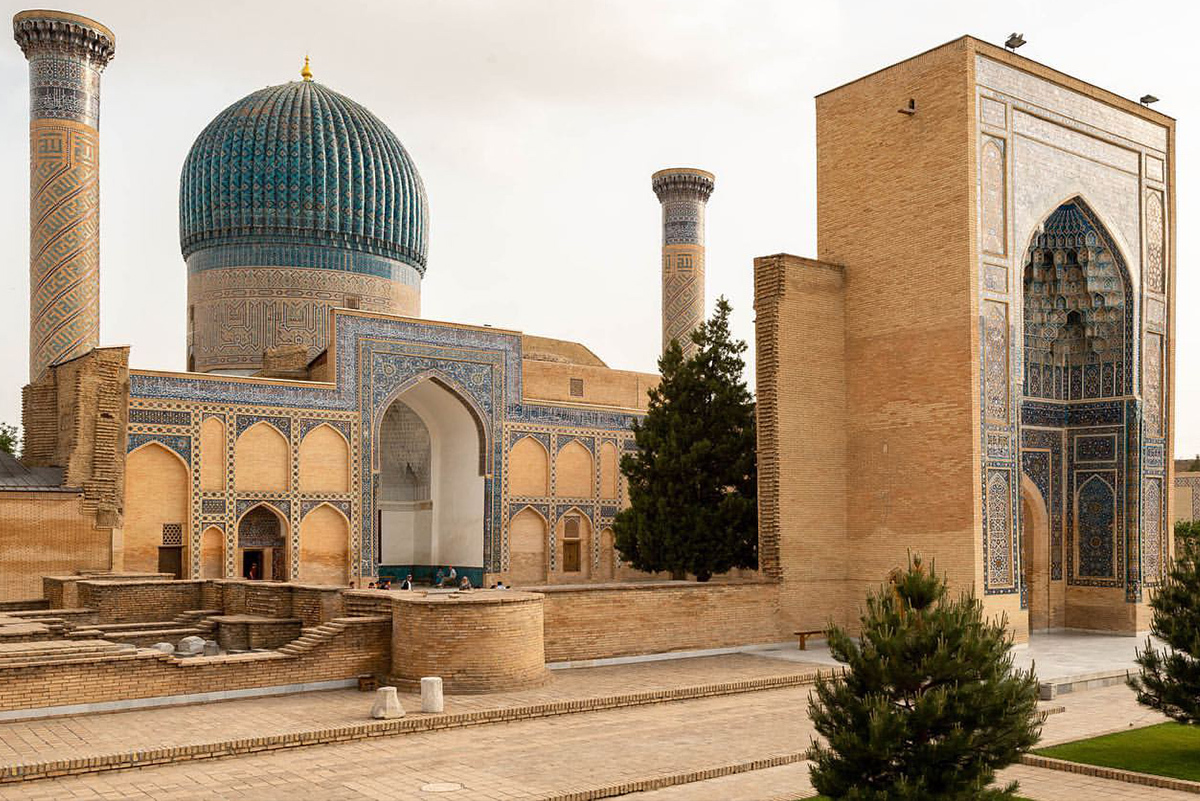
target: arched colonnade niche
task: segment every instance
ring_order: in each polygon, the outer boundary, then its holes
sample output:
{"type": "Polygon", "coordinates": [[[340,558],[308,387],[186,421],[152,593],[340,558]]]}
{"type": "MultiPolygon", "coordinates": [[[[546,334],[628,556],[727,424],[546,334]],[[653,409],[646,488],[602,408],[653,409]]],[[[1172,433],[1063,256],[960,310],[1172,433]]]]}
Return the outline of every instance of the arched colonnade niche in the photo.
{"type": "Polygon", "coordinates": [[[150,442],[135,449],[127,457],[125,482],[126,490],[124,522],[120,552],[122,569],[131,572],[166,572],[181,578],[187,576],[191,487],[189,467],[179,455],[158,442],[150,442]]]}
{"type": "Polygon", "coordinates": [[[239,577],[260,580],[286,581],[289,577],[290,558],[288,545],[289,539],[287,521],[269,504],[258,504],[245,513],[237,523],[237,558],[236,565],[239,577]]]}
{"type": "Polygon", "coordinates": [[[482,425],[475,411],[461,397],[434,378],[426,378],[400,392],[382,415],[376,440],[379,452],[379,493],[377,502],[380,564],[380,575],[402,576],[410,571],[419,580],[432,579],[439,567],[453,565],[460,574],[470,575],[476,584],[482,582],[485,499],[482,425]]]}
{"type": "Polygon", "coordinates": [[[1075,196],[1054,209],[1032,236],[1023,263],[1023,346],[1020,351],[1023,376],[1019,414],[1021,454],[1021,590],[1032,630],[1071,625],[1069,585],[1121,587],[1123,583],[1123,476],[1141,447],[1128,441],[1124,423],[1129,412],[1123,400],[1136,393],[1132,285],[1124,258],[1107,229],[1083,199],[1075,196]]]}

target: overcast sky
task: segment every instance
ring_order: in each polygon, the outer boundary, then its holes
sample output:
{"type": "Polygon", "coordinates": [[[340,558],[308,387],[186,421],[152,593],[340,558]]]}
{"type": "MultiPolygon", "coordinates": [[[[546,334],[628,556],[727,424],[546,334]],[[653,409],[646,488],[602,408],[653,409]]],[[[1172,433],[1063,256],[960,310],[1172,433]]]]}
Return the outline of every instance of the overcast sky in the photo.
{"type": "MultiPolygon", "coordinates": [[[[117,34],[116,57],[104,74],[102,114],[101,343],[132,345],[132,366],[181,370],[185,362],[185,270],[178,244],[177,203],[179,171],[192,141],[217,112],[255,89],[295,79],[306,51],[317,80],[365,105],[394,130],[414,158],[427,187],[431,212],[429,265],[422,291],[423,317],[491,325],[584,342],[612,367],[653,371],[660,343],[659,210],[649,175],[663,166],[696,166],[716,173],[716,187],[708,209],[708,302],[725,293],[734,305],[736,333],[753,344],[752,258],[781,251],[815,256],[814,94],[967,33],[998,44],[1014,29],[1029,39],[1021,54],[1131,98],[1150,92],[1163,99],[1155,108],[1178,118],[1178,204],[1177,451],[1200,454],[1200,294],[1200,247],[1193,200],[1200,143],[1191,122],[1200,118],[1200,80],[1194,39],[1198,14],[1185,2],[850,2],[783,0],[467,0],[163,2],[75,0],[63,8],[97,18],[117,34]]],[[[19,48],[10,40],[0,47],[0,288],[8,302],[0,318],[0,421],[19,421],[20,389],[28,374],[27,69],[19,48]]],[[[27,6],[3,0],[9,16],[27,6]]]]}

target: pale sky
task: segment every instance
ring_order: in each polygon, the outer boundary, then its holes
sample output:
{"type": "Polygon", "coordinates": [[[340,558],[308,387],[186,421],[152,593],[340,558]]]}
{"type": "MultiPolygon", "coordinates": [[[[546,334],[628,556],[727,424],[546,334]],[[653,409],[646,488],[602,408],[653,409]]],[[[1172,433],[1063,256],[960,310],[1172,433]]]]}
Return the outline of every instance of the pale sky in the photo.
{"type": "MultiPolygon", "coordinates": [[[[183,369],[187,278],[178,243],[177,202],[180,169],[192,141],[217,112],[257,88],[296,79],[306,51],[317,80],[365,105],[394,130],[416,162],[427,188],[431,213],[429,264],[421,295],[425,318],[505,327],[583,342],[614,368],[653,371],[660,344],[659,206],[650,188],[650,174],[663,166],[694,166],[715,172],[717,186],[708,208],[707,305],[723,293],[734,303],[735,333],[753,343],[752,258],[781,251],[815,257],[815,94],[967,33],[1000,44],[1012,30],[1025,33],[1023,55],[1133,99],[1149,92],[1163,99],[1155,108],[1178,119],[1178,278],[1176,454],[1200,454],[1200,299],[1200,250],[1193,187],[1200,184],[1200,142],[1191,125],[1200,117],[1200,80],[1194,36],[1200,14],[1185,2],[854,2],[779,0],[329,0],[168,2],[76,0],[60,8],[93,17],[115,30],[116,57],[104,74],[102,110],[101,344],[130,344],[133,367],[183,369]]],[[[20,421],[20,388],[27,378],[28,272],[27,69],[19,48],[8,38],[0,49],[0,290],[9,302],[0,319],[0,421],[20,421]]],[[[31,5],[3,1],[7,17],[31,5]]]]}

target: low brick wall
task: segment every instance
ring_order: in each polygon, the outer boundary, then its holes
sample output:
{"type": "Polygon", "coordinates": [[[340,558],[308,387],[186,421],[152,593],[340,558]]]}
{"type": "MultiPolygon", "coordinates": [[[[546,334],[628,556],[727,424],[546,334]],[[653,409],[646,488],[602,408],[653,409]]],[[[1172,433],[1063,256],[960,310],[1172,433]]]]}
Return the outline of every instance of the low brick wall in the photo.
{"type": "Polygon", "coordinates": [[[164,581],[128,581],[86,580],[77,582],[78,606],[96,610],[99,620],[105,623],[150,622],[171,620],[183,612],[202,608],[202,596],[203,580],[164,581]]]}
{"type": "Polygon", "coordinates": [[[211,618],[216,624],[216,638],[222,650],[276,649],[300,637],[303,622],[296,618],[265,618],[243,615],[217,616],[211,618]]]}
{"type": "Polygon", "coordinates": [[[0,667],[0,711],[255,688],[346,679],[368,673],[378,675],[386,673],[390,664],[391,621],[382,617],[340,618],[343,629],[298,655],[275,652],[181,659],[149,650],[85,661],[51,658],[32,665],[0,667]]]}
{"type": "Polygon", "coordinates": [[[34,599],[11,601],[0,601],[0,613],[26,611],[45,610],[50,608],[49,602],[44,599],[34,599]]]}
{"type": "Polygon", "coordinates": [[[446,693],[483,693],[527,688],[541,685],[548,677],[543,646],[543,598],[540,594],[511,591],[478,590],[465,593],[429,594],[420,591],[392,593],[392,674],[388,681],[408,689],[417,687],[423,676],[441,676],[446,693]]]}
{"type": "Polygon", "coordinates": [[[240,580],[211,580],[206,583],[203,593],[206,608],[223,610],[228,615],[252,615],[281,618],[300,618],[305,626],[315,626],[345,614],[341,588],[329,586],[240,580]]]}
{"type": "Polygon", "coordinates": [[[545,656],[548,662],[585,660],[672,651],[715,648],[782,641],[792,634],[780,625],[777,584],[766,580],[734,582],[649,582],[642,584],[579,585],[536,588],[544,597],[545,656]]]}
{"type": "Polygon", "coordinates": [[[78,583],[82,581],[135,582],[157,581],[161,582],[173,580],[173,573],[140,573],[82,572],[77,574],[57,576],[42,576],[43,595],[49,608],[74,608],[79,606],[77,588],[78,583]]]}

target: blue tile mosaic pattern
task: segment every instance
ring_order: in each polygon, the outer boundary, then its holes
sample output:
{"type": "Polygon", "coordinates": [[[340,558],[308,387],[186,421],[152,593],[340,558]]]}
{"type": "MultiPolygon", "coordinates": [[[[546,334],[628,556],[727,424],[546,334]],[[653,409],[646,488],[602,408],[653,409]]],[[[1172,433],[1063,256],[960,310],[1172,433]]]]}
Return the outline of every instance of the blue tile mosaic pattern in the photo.
{"type": "MultiPolygon", "coordinates": [[[[357,514],[351,521],[358,531],[360,575],[371,575],[378,560],[379,538],[374,511],[378,494],[377,424],[392,401],[407,388],[425,380],[435,380],[461,400],[475,417],[484,444],[485,506],[483,540],[484,568],[493,572],[503,569],[504,472],[505,425],[589,429],[593,435],[580,437],[587,445],[599,432],[627,432],[639,414],[524,402],[521,375],[521,336],[515,333],[361,314],[335,313],[332,357],[337,367],[334,385],[238,380],[216,375],[201,377],[190,374],[130,373],[132,399],[255,407],[253,413],[237,413],[232,436],[256,422],[267,420],[297,439],[320,422],[302,410],[350,412],[358,416],[360,433],[357,514]],[[298,418],[293,433],[291,419],[298,418]]],[[[290,517],[290,502],[281,499],[237,498],[236,517],[254,503],[268,502],[290,517]]],[[[346,432],[345,423],[322,420],[346,432]]],[[[626,449],[634,449],[632,440],[623,443],[626,449]]],[[[537,438],[547,442],[544,430],[537,438]]]]}
{"type": "Polygon", "coordinates": [[[423,274],[426,261],[428,213],[425,189],[412,160],[392,131],[364,107],[318,83],[298,80],[253,92],[219,113],[196,140],[183,166],[180,194],[180,239],[184,257],[211,246],[258,244],[302,244],[374,254],[410,264],[423,274]]]}
{"type": "Polygon", "coordinates": [[[1112,488],[1100,473],[1087,478],[1079,477],[1083,482],[1077,494],[1077,501],[1079,513],[1079,559],[1078,572],[1081,577],[1094,578],[1111,578],[1114,574],[1114,542],[1113,531],[1116,499],[1112,488]]]}

